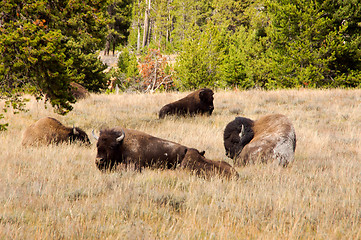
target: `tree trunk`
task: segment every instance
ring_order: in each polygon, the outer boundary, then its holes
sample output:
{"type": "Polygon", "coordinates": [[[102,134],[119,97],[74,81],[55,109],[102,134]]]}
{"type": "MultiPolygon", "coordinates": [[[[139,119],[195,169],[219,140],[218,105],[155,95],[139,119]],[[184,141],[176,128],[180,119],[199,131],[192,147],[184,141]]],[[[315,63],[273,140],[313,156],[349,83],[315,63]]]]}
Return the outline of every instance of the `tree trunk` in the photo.
{"type": "Polygon", "coordinates": [[[146,7],[144,21],[144,26],[143,39],[142,48],[144,48],[147,44],[148,46],[148,40],[147,42],[149,35],[149,20],[150,10],[151,0],[146,0],[146,3],[148,3],[148,6],[146,7]]]}
{"type": "Polygon", "coordinates": [[[140,48],[140,40],[141,36],[140,38],[141,33],[140,29],[141,29],[139,17],[138,16],[137,31],[137,51],[139,54],[140,48]]]}
{"type": "Polygon", "coordinates": [[[106,41],[104,55],[109,55],[110,45],[110,39],[109,34],[106,39],[106,41]]]}
{"type": "Polygon", "coordinates": [[[147,44],[148,46],[151,40],[151,35],[153,34],[151,34],[153,30],[152,25],[152,23],[149,18],[148,25],[148,29],[147,40],[147,44]]]}
{"type": "MultiPolygon", "coordinates": [[[[137,25],[137,53],[139,53],[140,49],[140,40],[141,36],[140,38],[141,33],[140,18],[139,14],[138,12],[137,25]]],[[[138,0],[138,9],[140,9],[140,0],[138,0]]]]}

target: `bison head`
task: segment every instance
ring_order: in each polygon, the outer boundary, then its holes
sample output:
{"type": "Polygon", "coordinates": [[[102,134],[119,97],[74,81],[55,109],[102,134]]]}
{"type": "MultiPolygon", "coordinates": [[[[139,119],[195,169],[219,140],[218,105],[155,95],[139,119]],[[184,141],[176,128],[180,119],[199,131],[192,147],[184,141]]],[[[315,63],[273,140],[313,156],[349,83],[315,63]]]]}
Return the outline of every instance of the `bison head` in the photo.
{"type": "Polygon", "coordinates": [[[199,98],[202,103],[202,105],[206,108],[205,110],[211,115],[214,109],[213,101],[214,99],[213,95],[214,95],[213,91],[211,89],[203,88],[205,89],[201,89],[201,91],[199,93],[199,98]]]}
{"type": "Polygon", "coordinates": [[[87,134],[81,129],[73,126],[72,130],[70,131],[68,135],[68,140],[69,138],[70,142],[79,141],[84,143],[90,145],[91,143],[89,139],[87,134]]]}
{"type": "Polygon", "coordinates": [[[234,177],[237,178],[239,176],[237,172],[231,165],[226,162],[222,161],[215,161],[208,159],[204,158],[205,151],[200,152],[196,149],[188,148],[186,152],[185,156],[181,164],[182,168],[194,171],[198,175],[202,175],[206,177],[210,177],[215,174],[219,174],[225,177],[230,178],[234,177]]]}
{"type": "Polygon", "coordinates": [[[185,151],[185,155],[181,163],[181,168],[190,168],[190,169],[194,168],[197,162],[204,162],[205,156],[204,158],[205,151],[203,151],[199,152],[197,149],[189,148],[187,149],[186,147],[185,151]]]}
{"type": "Polygon", "coordinates": [[[227,125],[224,131],[224,145],[226,152],[226,156],[233,159],[233,158],[237,157],[239,153],[243,150],[244,146],[250,142],[253,138],[254,137],[254,133],[252,129],[253,125],[253,121],[247,118],[240,117],[236,117],[235,120],[234,120],[227,125]]]}
{"type": "Polygon", "coordinates": [[[121,162],[120,145],[121,145],[125,136],[124,130],[120,131],[112,129],[113,130],[106,130],[100,131],[100,135],[99,137],[94,134],[94,131],[92,131],[94,138],[98,140],[97,145],[97,154],[95,163],[97,167],[101,170],[112,170],[115,165],[121,162]]]}

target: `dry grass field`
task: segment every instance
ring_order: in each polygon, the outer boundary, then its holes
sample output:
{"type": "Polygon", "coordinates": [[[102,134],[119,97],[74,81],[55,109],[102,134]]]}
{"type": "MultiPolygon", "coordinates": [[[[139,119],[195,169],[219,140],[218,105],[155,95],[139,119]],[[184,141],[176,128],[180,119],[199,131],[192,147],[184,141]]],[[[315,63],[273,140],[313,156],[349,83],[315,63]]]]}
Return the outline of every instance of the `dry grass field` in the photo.
{"type": "Polygon", "coordinates": [[[162,105],[183,97],[188,93],[127,94],[115,95],[94,95],[75,104],[72,112],[65,116],[57,116],[50,107],[45,108],[43,103],[32,100],[28,103],[29,111],[16,114],[7,113],[5,121],[9,122],[9,130],[0,133],[0,239],[361,239],[361,90],[336,90],[229,91],[215,91],[215,113],[209,117],[180,118],[174,117],[158,120],[157,114],[162,105]],[[239,115],[254,119],[269,113],[281,113],[287,115],[294,124],[297,135],[297,145],[294,162],[285,169],[271,164],[259,164],[236,169],[240,175],[239,180],[226,180],[218,177],[203,179],[181,170],[145,170],[141,173],[130,171],[102,173],[95,167],[96,141],[91,136],[92,129],[119,126],[135,129],[205,151],[208,159],[232,161],[225,156],[223,144],[223,132],[225,125],[239,115]],[[93,143],[90,147],[66,144],[25,148],[20,143],[24,128],[45,115],[55,117],[68,126],[78,126],[87,132],[93,143]]]}

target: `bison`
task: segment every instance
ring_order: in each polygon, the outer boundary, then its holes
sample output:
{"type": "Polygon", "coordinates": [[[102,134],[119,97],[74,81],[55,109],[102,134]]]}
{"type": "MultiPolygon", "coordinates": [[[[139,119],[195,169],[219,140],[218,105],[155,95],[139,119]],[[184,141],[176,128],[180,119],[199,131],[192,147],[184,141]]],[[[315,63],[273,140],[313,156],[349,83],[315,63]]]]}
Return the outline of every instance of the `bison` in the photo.
{"type": "Polygon", "coordinates": [[[223,176],[227,178],[238,178],[238,173],[231,165],[224,161],[216,161],[210,160],[204,157],[205,151],[200,152],[196,149],[190,148],[185,150],[185,155],[183,160],[181,163],[181,168],[193,171],[196,175],[201,176],[210,177],[216,174],[223,176]]]}
{"type": "Polygon", "coordinates": [[[81,85],[77,83],[73,82],[70,83],[71,91],[71,92],[75,99],[83,99],[89,97],[90,95],[87,89],[81,85]]]}
{"type": "Polygon", "coordinates": [[[97,154],[95,163],[99,170],[105,171],[115,169],[117,165],[121,164],[124,166],[134,166],[136,170],[140,171],[144,167],[150,167],[172,169],[176,167],[184,158],[186,147],[174,142],[155,137],[145,133],[136,130],[124,129],[120,127],[115,127],[117,128],[101,130],[99,136],[96,136],[92,130],[92,132],[95,139],[97,139],[97,154]]]}
{"type": "Polygon", "coordinates": [[[69,142],[78,141],[83,143],[90,144],[90,141],[86,133],[81,129],[77,127],[68,127],[64,126],[61,122],[56,119],[49,117],[45,117],[40,119],[36,122],[30,125],[25,131],[23,135],[22,143],[24,146],[29,145],[45,145],[53,143],[69,142]]]}
{"type": "Polygon", "coordinates": [[[214,94],[212,90],[207,88],[203,88],[196,91],[177,101],[168,104],[162,107],[159,113],[159,118],[161,119],[168,115],[177,115],[184,116],[188,114],[190,115],[199,114],[203,114],[207,113],[211,115],[214,109],[213,100],[214,100],[213,96],[214,94]]]}
{"type": "Polygon", "coordinates": [[[224,146],[226,151],[226,155],[234,160],[236,165],[244,165],[257,162],[266,162],[275,160],[280,166],[286,166],[293,161],[296,144],[296,134],[293,126],[290,120],[286,116],[279,114],[271,114],[262,117],[255,121],[242,117],[237,117],[227,125],[224,131],[224,146]]]}

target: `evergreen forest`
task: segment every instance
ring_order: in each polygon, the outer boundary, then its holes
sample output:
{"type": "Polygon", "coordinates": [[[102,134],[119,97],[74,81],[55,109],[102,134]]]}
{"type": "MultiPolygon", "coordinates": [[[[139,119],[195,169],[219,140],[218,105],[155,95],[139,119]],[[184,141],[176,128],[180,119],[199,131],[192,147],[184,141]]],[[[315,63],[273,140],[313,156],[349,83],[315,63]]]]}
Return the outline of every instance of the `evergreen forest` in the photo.
{"type": "Polygon", "coordinates": [[[105,91],[109,77],[114,77],[122,90],[135,89],[139,91],[174,90],[192,90],[200,87],[254,89],[305,88],[359,88],[361,84],[361,7],[358,0],[152,0],[66,0],[62,1],[42,0],[3,0],[0,6],[0,92],[8,107],[22,109],[24,102],[20,95],[25,92],[49,100],[59,113],[65,114],[72,109],[71,104],[76,101],[69,91],[70,82],[77,82],[93,92],[105,91]],[[118,67],[109,72],[103,71],[108,67],[99,60],[99,53],[102,49],[107,54],[119,53],[118,67]],[[171,65],[165,56],[173,56],[175,60],[171,65]]]}

